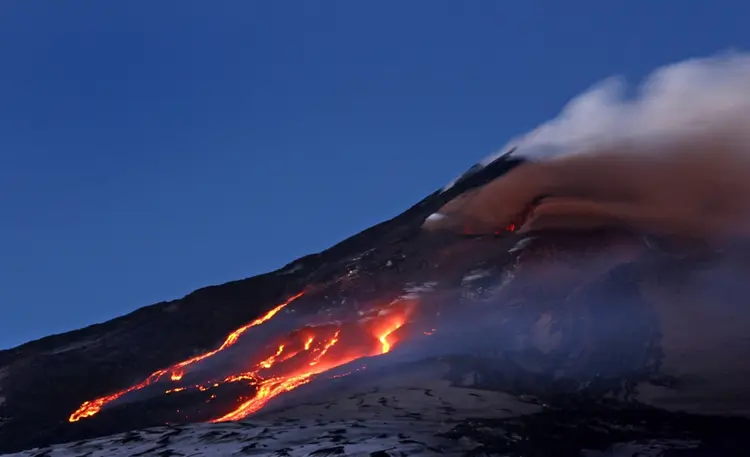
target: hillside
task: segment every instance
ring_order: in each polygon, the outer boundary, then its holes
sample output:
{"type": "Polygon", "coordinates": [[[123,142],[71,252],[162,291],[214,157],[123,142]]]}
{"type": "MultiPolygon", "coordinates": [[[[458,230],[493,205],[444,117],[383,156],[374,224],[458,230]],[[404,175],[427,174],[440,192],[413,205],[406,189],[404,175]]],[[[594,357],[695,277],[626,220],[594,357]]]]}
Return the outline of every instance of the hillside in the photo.
{"type": "MultiPolygon", "coordinates": [[[[380,418],[390,432],[378,431],[375,452],[404,448],[404,453],[438,449],[448,455],[484,449],[521,453],[529,449],[577,457],[584,448],[613,453],[620,446],[659,444],[661,451],[749,452],[744,436],[750,409],[748,357],[747,332],[750,328],[745,309],[747,263],[737,262],[746,250],[740,246],[733,253],[674,248],[670,244],[619,228],[571,232],[542,232],[525,237],[504,229],[491,234],[428,233],[420,229],[424,220],[452,198],[506,173],[523,161],[509,153],[470,171],[447,190],[434,193],[400,215],[375,226],[323,252],[299,259],[276,272],[195,291],[180,300],[152,305],[112,321],[32,342],[0,353],[0,452],[11,452],[156,427],[160,428],[82,444],[73,454],[58,446],[42,451],[42,455],[83,455],[97,450],[111,456],[124,441],[149,443],[147,436],[185,434],[189,446],[201,447],[198,435],[246,434],[258,428],[288,433],[284,427],[325,427],[326,417],[349,429],[355,421],[380,418]],[[418,438],[390,433],[405,419],[418,438]],[[261,425],[232,426],[221,423],[240,420],[261,425]],[[524,447],[526,440],[542,443],[544,437],[552,444],[524,447]],[[417,430],[421,421],[439,437],[417,430]],[[186,426],[209,421],[216,425],[186,426]],[[566,429],[572,422],[580,433],[566,429]]],[[[170,438],[142,455],[202,455],[168,447],[177,442],[170,438]]],[[[358,437],[340,445],[356,445],[371,438],[358,437]]],[[[294,438],[301,452],[315,452],[294,438]]]]}

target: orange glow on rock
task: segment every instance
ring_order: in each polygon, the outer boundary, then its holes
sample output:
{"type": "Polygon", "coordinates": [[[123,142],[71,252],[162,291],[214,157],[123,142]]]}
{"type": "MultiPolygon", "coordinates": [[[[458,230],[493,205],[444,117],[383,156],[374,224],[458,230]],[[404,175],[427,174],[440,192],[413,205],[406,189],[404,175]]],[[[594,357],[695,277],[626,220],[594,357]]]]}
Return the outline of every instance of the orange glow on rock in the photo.
{"type": "MultiPolygon", "coordinates": [[[[208,380],[204,384],[172,388],[166,393],[175,393],[190,389],[205,391],[219,387],[225,383],[244,382],[256,390],[251,398],[241,398],[234,409],[211,421],[216,422],[240,420],[260,410],[273,398],[306,384],[319,374],[361,358],[388,353],[398,342],[395,332],[404,326],[417,302],[410,300],[399,300],[384,307],[375,314],[355,322],[334,322],[314,327],[304,327],[279,338],[252,356],[248,369],[230,375],[221,380],[208,380]]],[[[183,378],[187,366],[205,359],[235,344],[248,329],[266,322],[291,302],[303,295],[301,293],[290,298],[261,317],[229,334],[222,345],[217,349],[189,359],[153,373],[144,381],[114,394],[84,403],[68,420],[72,422],[97,414],[103,406],[126,394],[156,383],[166,375],[176,382],[183,378]]],[[[347,373],[334,377],[346,377],[347,373]]]]}
{"type": "Polygon", "coordinates": [[[142,389],[159,381],[166,373],[170,373],[170,378],[174,381],[180,380],[184,374],[184,368],[197,362],[207,359],[229,347],[233,346],[244,333],[251,328],[262,324],[269,320],[285,307],[305,294],[300,292],[274,308],[261,317],[246,325],[239,328],[228,335],[223,343],[219,348],[191,358],[178,363],[167,369],[158,370],[141,382],[128,388],[110,395],[93,400],[84,402],[77,410],[70,415],[69,422],[76,422],[83,418],[91,417],[99,412],[103,406],[119,398],[128,393],[142,389]]]}
{"type": "MultiPolygon", "coordinates": [[[[374,324],[370,324],[370,332],[360,335],[356,348],[343,348],[335,354],[333,350],[343,341],[342,329],[338,328],[331,334],[328,328],[329,335],[316,335],[316,338],[307,337],[303,344],[303,349],[289,362],[295,362],[297,358],[308,363],[292,363],[278,368],[279,373],[268,375],[259,372],[271,368],[273,364],[266,366],[263,361],[253,371],[228,378],[226,381],[232,382],[254,378],[258,380],[256,385],[257,389],[255,396],[239,404],[235,409],[212,421],[213,423],[240,420],[260,410],[272,399],[283,393],[291,391],[311,381],[314,376],[363,357],[388,353],[396,342],[392,337],[393,333],[405,324],[408,311],[392,315],[382,316],[373,320],[374,324]],[[313,341],[322,341],[322,344],[312,345],[313,341]]],[[[333,378],[343,377],[351,373],[346,373],[333,378]]],[[[322,333],[326,333],[326,330],[318,329],[322,333]]]]}

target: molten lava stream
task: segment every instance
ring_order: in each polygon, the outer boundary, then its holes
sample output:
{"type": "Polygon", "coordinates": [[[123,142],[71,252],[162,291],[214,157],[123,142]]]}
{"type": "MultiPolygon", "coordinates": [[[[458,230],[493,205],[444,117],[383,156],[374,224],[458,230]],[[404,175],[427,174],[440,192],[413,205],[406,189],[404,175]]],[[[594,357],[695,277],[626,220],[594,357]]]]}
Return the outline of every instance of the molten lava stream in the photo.
{"type": "Polygon", "coordinates": [[[120,391],[94,400],[84,402],[78,409],[69,416],[69,422],[75,422],[81,419],[93,416],[99,412],[103,406],[127,394],[144,388],[161,380],[165,374],[170,373],[170,377],[172,381],[179,381],[184,374],[185,368],[190,365],[206,359],[234,345],[243,334],[251,328],[262,324],[269,320],[285,307],[297,299],[303,296],[305,292],[300,292],[275,307],[263,316],[248,324],[239,328],[228,335],[222,345],[216,349],[180,362],[166,369],[159,370],[153,373],[142,382],[120,391]]]}
{"type": "Polygon", "coordinates": [[[219,422],[240,420],[260,410],[273,398],[309,382],[316,375],[363,357],[388,353],[396,342],[392,334],[404,325],[406,318],[406,312],[393,315],[380,316],[364,324],[354,323],[347,325],[332,325],[303,329],[289,336],[288,340],[278,343],[275,352],[256,364],[251,371],[228,377],[224,382],[234,382],[251,379],[256,379],[254,385],[257,389],[254,397],[238,405],[236,409],[211,422],[219,422]],[[292,356],[284,358],[283,355],[286,348],[292,348],[292,356]]]}

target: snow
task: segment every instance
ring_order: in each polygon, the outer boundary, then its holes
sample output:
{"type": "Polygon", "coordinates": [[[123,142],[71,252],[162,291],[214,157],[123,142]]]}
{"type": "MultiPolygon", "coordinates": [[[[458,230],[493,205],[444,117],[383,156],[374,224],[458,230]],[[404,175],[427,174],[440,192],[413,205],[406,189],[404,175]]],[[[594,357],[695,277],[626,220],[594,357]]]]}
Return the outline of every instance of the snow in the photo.
{"type": "Polygon", "coordinates": [[[466,284],[475,281],[489,276],[490,272],[487,270],[477,270],[468,273],[462,280],[462,284],[466,284]]]}
{"type": "Polygon", "coordinates": [[[438,363],[428,363],[387,376],[378,376],[374,379],[366,373],[322,383],[313,383],[268,406],[269,411],[247,421],[233,423],[180,425],[159,427],[9,454],[4,457],[30,457],[40,455],[48,457],[112,457],[169,455],[176,456],[286,455],[290,457],[338,455],[367,456],[379,452],[389,455],[427,456],[431,455],[460,456],[477,444],[464,441],[460,442],[435,435],[452,427],[452,421],[484,414],[496,417],[509,417],[537,412],[538,406],[523,403],[506,394],[451,386],[449,382],[435,379],[435,374],[445,372],[446,366],[438,363]]]}
{"type": "MultiPolygon", "coordinates": [[[[214,424],[199,424],[158,427],[36,449],[6,455],[2,457],[122,457],[141,456],[208,457],[254,455],[260,456],[323,457],[338,455],[356,457],[387,456],[434,456],[455,457],[467,455],[479,444],[466,437],[456,440],[438,435],[450,427],[450,421],[440,423],[429,421],[422,423],[418,421],[420,413],[407,411],[397,417],[396,413],[387,418],[375,413],[364,419],[341,420],[281,418],[271,424],[254,421],[214,424]]],[[[629,457],[635,455],[647,457],[665,457],[670,450],[695,448],[698,442],[670,440],[653,440],[642,443],[634,442],[615,443],[604,451],[582,450],[582,457],[629,457]]],[[[417,394],[426,398],[439,398],[430,391],[421,392],[417,394]]]]}
{"type": "Polygon", "coordinates": [[[434,222],[439,221],[447,217],[442,214],[438,213],[434,213],[432,214],[425,219],[429,222],[436,221],[434,222]]]}
{"type": "Polygon", "coordinates": [[[68,457],[86,455],[90,457],[127,457],[135,455],[148,456],[164,455],[181,456],[283,455],[292,457],[315,455],[324,456],[328,455],[367,456],[374,452],[387,450],[394,453],[400,452],[406,455],[431,455],[421,443],[411,442],[399,437],[404,429],[404,423],[384,423],[373,429],[355,421],[340,421],[321,425],[311,421],[269,426],[256,426],[251,423],[204,424],[155,428],[24,452],[10,455],[19,457],[32,456],[42,451],[48,451],[42,455],[53,457],[68,457]]]}
{"type": "MultiPolygon", "coordinates": [[[[245,421],[215,424],[168,425],[7,454],[2,457],[121,457],[140,456],[205,457],[255,455],[259,456],[322,457],[338,455],[358,457],[419,456],[462,456],[475,452],[483,446],[471,433],[454,436],[458,424],[478,423],[478,431],[484,432],[483,420],[508,420],[515,425],[543,412],[543,407],[505,393],[474,388],[471,381],[460,387],[444,379],[451,366],[437,358],[399,365],[396,370],[381,358],[373,358],[367,368],[336,379],[314,381],[270,402],[259,414],[245,421]]],[[[634,455],[665,457],[670,450],[695,448],[699,443],[666,439],[661,440],[613,442],[605,451],[583,451],[582,455],[589,457],[622,457],[634,455]]],[[[515,442],[524,437],[496,425],[490,431],[501,440],[515,442]]],[[[606,426],[604,422],[597,422],[597,427],[606,426]]]]}
{"type": "MultiPolygon", "coordinates": [[[[627,98],[628,87],[623,78],[612,77],[600,82],[587,91],[575,97],[565,106],[557,117],[512,140],[498,152],[487,157],[477,165],[483,168],[517,145],[514,154],[532,159],[542,159],[554,156],[605,147],[626,142],[632,146],[689,138],[695,135],[728,134],[738,135],[744,141],[750,141],[750,132],[745,128],[750,122],[750,53],[722,53],[709,57],[691,59],[661,67],[644,79],[636,89],[634,97],[627,98]]],[[[450,189],[460,177],[444,187],[443,191],[450,189]]]]}
{"type": "MultiPolygon", "coordinates": [[[[233,423],[166,426],[130,432],[5,455],[17,457],[44,455],[48,457],[123,457],[135,455],[213,456],[252,455],[324,456],[329,455],[368,456],[375,452],[381,455],[463,455],[473,447],[472,443],[452,440],[435,435],[452,421],[482,415],[494,417],[529,414],[535,409],[507,395],[452,386],[444,382],[416,380],[400,371],[397,380],[377,379],[377,385],[359,386],[343,395],[344,387],[314,397],[314,403],[307,402],[281,408],[250,421],[233,423]]],[[[734,134],[747,141],[750,131],[743,130],[750,122],[750,54],[730,53],[680,62],[657,69],[636,88],[635,97],[626,97],[627,87],[621,78],[609,78],[569,101],[557,117],[510,141],[506,147],[481,161],[478,166],[486,166],[517,145],[515,154],[533,159],[541,159],[623,143],[646,144],[720,132],[734,134]]],[[[693,447],[696,443],[652,441],[647,443],[619,443],[604,451],[583,451],[586,457],[619,457],[627,455],[660,456],[668,449],[693,447]]],[[[536,343],[542,351],[554,350],[557,336],[551,329],[549,316],[542,316],[535,328],[536,343]]],[[[406,286],[403,298],[415,298],[434,289],[435,282],[406,286]]],[[[304,267],[296,262],[278,274],[291,274],[304,267]]],[[[473,272],[463,279],[468,282],[480,279],[484,272],[473,272]]],[[[371,251],[367,251],[349,260],[355,263],[371,251]]],[[[510,251],[517,250],[530,239],[524,239],[510,251]]],[[[441,219],[443,215],[433,214],[428,219],[441,219]]],[[[74,345],[57,350],[62,351],[76,349],[74,345]]],[[[357,275],[356,265],[347,274],[357,275]]],[[[0,394],[0,406],[7,399],[0,394]]],[[[443,188],[449,190],[457,180],[443,188]]]]}
{"type": "Polygon", "coordinates": [[[437,282],[431,281],[420,284],[409,283],[405,286],[404,291],[405,293],[398,298],[402,299],[415,299],[419,298],[422,294],[432,292],[438,284],[437,282]]]}
{"type": "Polygon", "coordinates": [[[525,237],[521,239],[515,244],[515,245],[508,250],[508,253],[514,253],[519,252],[526,248],[527,247],[533,242],[534,238],[535,237],[525,237]]]}

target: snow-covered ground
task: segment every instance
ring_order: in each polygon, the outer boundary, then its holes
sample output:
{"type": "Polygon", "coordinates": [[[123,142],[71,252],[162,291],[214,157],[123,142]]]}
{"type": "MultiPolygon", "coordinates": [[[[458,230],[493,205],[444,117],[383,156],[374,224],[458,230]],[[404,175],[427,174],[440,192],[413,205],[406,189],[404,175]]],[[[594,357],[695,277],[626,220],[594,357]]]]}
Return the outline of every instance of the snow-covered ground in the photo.
{"type": "MultiPolygon", "coordinates": [[[[349,456],[356,457],[427,456],[465,456],[477,446],[469,440],[453,440],[437,436],[430,424],[415,426],[404,419],[384,421],[380,418],[369,421],[347,420],[330,421],[316,420],[299,421],[290,420],[286,423],[273,425],[247,422],[166,427],[154,428],[6,455],[16,457],[168,457],[270,456],[305,457],[349,456]]],[[[653,441],[644,443],[618,443],[606,451],[582,450],[581,457],[661,457],[669,450],[692,448],[694,443],[673,441],[653,441]]]]}
{"type": "MultiPolygon", "coordinates": [[[[461,424],[484,417],[492,420],[528,417],[542,411],[540,406],[517,399],[502,393],[455,386],[436,377],[447,368],[440,361],[419,364],[382,376],[368,376],[362,373],[355,377],[344,377],[332,389],[330,383],[311,385],[285,401],[269,404],[269,409],[246,421],[229,423],[164,426],[9,454],[3,457],[158,457],[273,456],[299,457],[354,456],[380,457],[399,456],[465,456],[484,448],[469,434],[456,434],[461,424]]],[[[614,442],[607,450],[581,450],[582,457],[666,456],[665,451],[693,447],[690,441],[614,442]]],[[[510,442],[524,440],[515,432],[495,429],[491,432],[510,442]]],[[[482,427],[477,427],[476,433],[486,433],[482,427]]]]}
{"type": "Polygon", "coordinates": [[[540,407],[518,401],[505,394],[450,386],[449,382],[436,380],[434,375],[444,369],[440,363],[423,365],[388,376],[377,376],[377,383],[368,383],[364,374],[354,381],[344,378],[333,388],[318,389],[314,385],[288,400],[269,405],[270,410],[250,420],[232,423],[166,426],[16,453],[14,457],[43,457],[208,456],[259,455],[324,457],[329,455],[382,457],[401,455],[462,455],[478,445],[467,440],[454,440],[436,435],[449,430],[459,419],[480,415],[495,417],[508,417],[536,412],[540,407]]]}
{"type": "Polygon", "coordinates": [[[67,456],[108,457],[153,456],[232,456],[236,455],[321,456],[343,455],[347,456],[396,455],[433,455],[446,446],[448,439],[435,439],[429,429],[409,429],[403,421],[380,423],[372,426],[360,421],[291,421],[275,425],[246,423],[206,424],[155,428],[13,454],[15,456],[34,456],[57,457],[67,456]]]}

